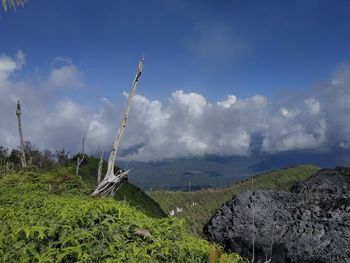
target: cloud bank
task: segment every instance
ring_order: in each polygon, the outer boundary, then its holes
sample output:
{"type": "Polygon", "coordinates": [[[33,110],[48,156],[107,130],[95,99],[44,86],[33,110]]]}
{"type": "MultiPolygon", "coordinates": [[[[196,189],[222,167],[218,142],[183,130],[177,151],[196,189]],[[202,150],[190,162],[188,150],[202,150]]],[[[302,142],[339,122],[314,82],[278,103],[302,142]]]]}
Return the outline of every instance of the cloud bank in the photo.
{"type": "MultiPolygon", "coordinates": [[[[307,95],[300,94],[297,99],[285,103],[271,102],[264,96],[258,95],[248,98],[238,98],[232,94],[215,103],[200,94],[178,90],[172,93],[166,102],[153,101],[142,95],[135,95],[125,135],[122,141],[122,160],[155,161],[170,158],[200,156],[209,154],[225,156],[230,155],[248,155],[253,151],[275,153],[291,150],[316,150],[325,151],[335,147],[350,148],[350,65],[343,65],[336,70],[331,80],[307,95]]],[[[12,148],[18,146],[18,135],[15,112],[15,103],[18,97],[22,100],[24,133],[25,138],[42,149],[58,150],[64,148],[72,153],[79,150],[81,138],[85,135],[88,149],[92,153],[101,144],[107,152],[110,148],[123,112],[106,98],[100,98],[99,109],[93,109],[70,99],[61,99],[60,90],[74,87],[81,88],[85,86],[81,78],[82,72],[68,59],[62,64],[53,66],[47,75],[36,80],[24,81],[14,80],[25,63],[25,55],[20,51],[13,57],[0,55],[0,110],[1,114],[0,131],[0,144],[12,148]]],[[[123,93],[126,101],[127,94],[123,93]]]]}

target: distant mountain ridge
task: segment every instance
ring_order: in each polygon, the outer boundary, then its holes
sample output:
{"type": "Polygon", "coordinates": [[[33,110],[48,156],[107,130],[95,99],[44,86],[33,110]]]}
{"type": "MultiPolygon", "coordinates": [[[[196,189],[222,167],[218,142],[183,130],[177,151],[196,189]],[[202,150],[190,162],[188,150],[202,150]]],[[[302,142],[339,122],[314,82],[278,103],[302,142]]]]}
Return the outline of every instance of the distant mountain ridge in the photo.
{"type": "Polygon", "coordinates": [[[152,189],[177,190],[186,191],[203,189],[213,187],[226,187],[237,181],[244,179],[255,174],[268,171],[307,163],[313,165],[321,167],[332,167],[344,165],[350,165],[350,151],[346,149],[334,149],[326,152],[314,151],[295,151],[281,152],[277,154],[264,154],[260,152],[254,152],[249,156],[216,156],[212,155],[201,157],[171,159],[154,162],[118,162],[118,164],[125,169],[132,169],[132,174],[128,177],[130,182],[149,190],[152,189]]]}

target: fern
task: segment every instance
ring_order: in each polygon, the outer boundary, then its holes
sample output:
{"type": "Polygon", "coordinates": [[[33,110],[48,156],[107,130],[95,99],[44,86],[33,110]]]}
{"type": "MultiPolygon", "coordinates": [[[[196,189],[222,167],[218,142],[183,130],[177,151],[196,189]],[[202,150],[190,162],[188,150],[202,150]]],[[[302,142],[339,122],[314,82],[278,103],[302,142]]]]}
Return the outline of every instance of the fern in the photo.
{"type": "MultiPolygon", "coordinates": [[[[0,177],[0,254],[1,262],[164,262],[209,262],[209,256],[208,252],[211,245],[206,241],[188,235],[184,227],[184,221],[174,218],[151,218],[132,207],[126,202],[121,202],[110,199],[94,199],[84,195],[84,185],[80,179],[67,169],[48,172],[40,174],[32,172],[14,173],[0,177]],[[141,236],[134,233],[141,229],[145,229],[150,232],[152,236],[141,236]],[[49,184],[55,185],[55,191],[49,191],[49,184]]],[[[243,260],[236,254],[229,255],[223,254],[220,258],[220,262],[239,262],[243,260]],[[221,261],[226,257],[228,261],[221,261]]]]}

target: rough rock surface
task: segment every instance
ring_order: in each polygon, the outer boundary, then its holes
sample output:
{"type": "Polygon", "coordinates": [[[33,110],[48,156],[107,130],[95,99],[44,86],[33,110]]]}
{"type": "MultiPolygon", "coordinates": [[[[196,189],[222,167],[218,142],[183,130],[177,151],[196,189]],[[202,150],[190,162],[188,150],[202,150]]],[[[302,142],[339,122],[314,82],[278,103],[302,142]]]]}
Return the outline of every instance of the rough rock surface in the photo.
{"type": "Polygon", "coordinates": [[[244,192],[222,206],[213,216],[204,228],[204,236],[209,240],[222,244],[227,251],[237,252],[251,261],[253,257],[253,237],[255,245],[254,262],[326,262],[335,262],[339,263],[350,262],[350,168],[337,167],[333,169],[323,169],[305,181],[296,184],[292,187],[291,192],[280,192],[268,191],[244,192]]]}

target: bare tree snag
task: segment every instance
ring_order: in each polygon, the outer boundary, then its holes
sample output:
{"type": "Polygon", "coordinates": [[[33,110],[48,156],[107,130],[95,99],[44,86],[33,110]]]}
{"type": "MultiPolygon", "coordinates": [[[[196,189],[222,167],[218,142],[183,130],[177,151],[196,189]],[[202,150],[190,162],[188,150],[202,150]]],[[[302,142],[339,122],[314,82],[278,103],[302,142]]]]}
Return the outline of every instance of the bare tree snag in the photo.
{"type": "Polygon", "coordinates": [[[21,101],[17,100],[17,108],[16,113],[18,122],[18,126],[20,138],[21,157],[21,160],[22,168],[26,168],[27,166],[26,158],[25,153],[24,142],[22,129],[21,118],[21,109],[20,102],[21,101]]]}
{"type": "Polygon", "coordinates": [[[100,155],[100,159],[98,167],[98,176],[97,183],[98,185],[101,181],[102,177],[103,159],[103,148],[99,146],[98,147],[98,151],[100,155]]]}
{"type": "Polygon", "coordinates": [[[77,177],[79,174],[79,170],[80,166],[83,162],[85,158],[84,149],[85,138],[83,136],[82,143],[82,154],[81,158],[79,155],[77,159],[76,172],[77,177]]]}
{"type": "Polygon", "coordinates": [[[114,189],[116,185],[125,179],[128,175],[129,171],[118,171],[115,175],[114,168],[119,145],[126,126],[133,96],[134,96],[138,82],[142,72],[144,63],[144,58],[142,57],[137,69],[135,77],[132,84],[123,118],[122,119],[116,136],[111,151],[108,162],[108,166],[106,174],[104,178],[98,185],[94,192],[93,191],[92,196],[99,196],[103,197],[109,194],[114,194],[114,189]]]}

